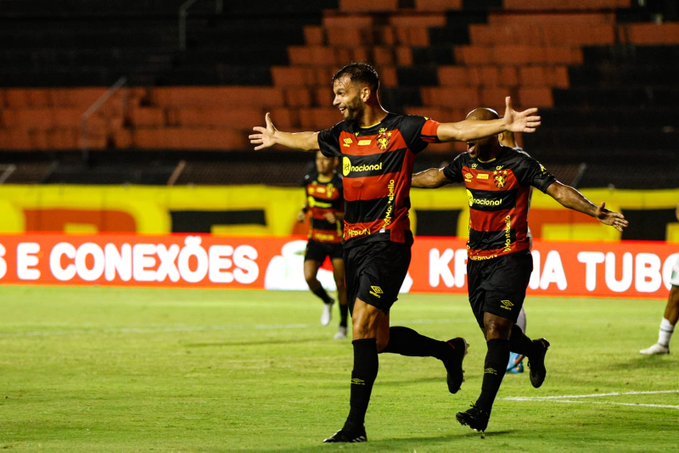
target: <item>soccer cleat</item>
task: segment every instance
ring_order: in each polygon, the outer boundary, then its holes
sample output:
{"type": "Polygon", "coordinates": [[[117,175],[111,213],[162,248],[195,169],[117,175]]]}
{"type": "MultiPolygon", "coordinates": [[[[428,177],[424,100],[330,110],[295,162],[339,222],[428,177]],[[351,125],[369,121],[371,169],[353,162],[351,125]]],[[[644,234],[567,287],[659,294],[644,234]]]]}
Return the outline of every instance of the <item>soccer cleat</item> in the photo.
{"type": "Polygon", "coordinates": [[[526,356],[519,354],[511,352],[508,364],[506,371],[512,374],[520,374],[524,372],[524,367],[522,362],[526,356]]]}
{"type": "Polygon", "coordinates": [[[347,338],[347,327],[345,326],[340,326],[337,333],[335,334],[334,339],[337,340],[342,340],[347,338]]]}
{"type": "Polygon", "coordinates": [[[542,338],[543,339],[533,340],[533,344],[535,348],[535,353],[531,354],[529,357],[528,367],[530,368],[530,381],[534,388],[539,388],[543,383],[546,377],[545,357],[546,353],[550,346],[550,344],[546,339],[542,338]]]}
{"type": "Polygon", "coordinates": [[[332,319],[332,310],[334,303],[334,301],[332,301],[328,303],[324,303],[324,306],[322,314],[320,320],[321,325],[324,326],[328,326],[330,323],[332,319]]]}
{"type": "Polygon", "coordinates": [[[670,354],[669,346],[664,346],[657,343],[646,349],[640,350],[640,354],[649,356],[652,355],[661,355],[670,354]]]}
{"type": "Polygon", "coordinates": [[[350,431],[343,428],[332,436],[328,438],[323,441],[325,443],[358,443],[367,442],[367,437],[364,427],[357,431],[350,431]]]}
{"type": "Polygon", "coordinates": [[[468,426],[472,429],[479,432],[484,432],[487,428],[490,416],[489,412],[472,405],[466,412],[459,412],[456,414],[456,418],[459,423],[464,426],[468,426]]]}
{"type": "Polygon", "coordinates": [[[464,338],[458,337],[447,341],[447,344],[451,347],[450,356],[443,360],[444,365],[447,371],[447,384],[450,393],[454,394],[458,392],[464,380],[463,361],[468,349],[468,345],[464,338]]]}

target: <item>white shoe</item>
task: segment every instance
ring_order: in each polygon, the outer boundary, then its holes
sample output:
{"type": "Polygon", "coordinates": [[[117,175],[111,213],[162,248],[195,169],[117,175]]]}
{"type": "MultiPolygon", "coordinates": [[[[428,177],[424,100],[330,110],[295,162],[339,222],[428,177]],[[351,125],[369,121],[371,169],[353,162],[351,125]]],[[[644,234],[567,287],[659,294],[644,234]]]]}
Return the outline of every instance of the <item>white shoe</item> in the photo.
{"type": "Polygon", "coordinates": [[[641,355],[658,355],[669,354],[670,352],[669,347],[661,345],[657,343],[650,347],[639,351],[641,355]]]}
{"type": "Polygon", "coordinates": [[[330,323],[332,319],[332,310],[334,303],[335,302],[331,302],[331,303],[324,304],[324,308],[321,317],[320,321],[322,326],[328,326],[330,323]]]}
{"type": "Polygon", "coordinates": [[[340,326],[337,333],[335,334],[334,339],[337,340],[342,340],[347,338],[347,327],[341,326],[340,326]]]}

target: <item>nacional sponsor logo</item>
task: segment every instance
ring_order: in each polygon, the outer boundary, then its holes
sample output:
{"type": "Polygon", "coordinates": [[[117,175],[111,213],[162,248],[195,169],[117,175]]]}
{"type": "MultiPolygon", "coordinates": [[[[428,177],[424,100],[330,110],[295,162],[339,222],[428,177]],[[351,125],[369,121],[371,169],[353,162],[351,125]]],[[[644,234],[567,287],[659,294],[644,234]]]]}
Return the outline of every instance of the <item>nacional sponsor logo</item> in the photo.
{"type": "Polygon", "coordinates": [[[498,207],[502,205],[502,199],[496,199],[494,200],[490,199],[474,198],[474,197],[471,191],[467,190],[468,203],[470,207],[478,206],[489,207],[498,207]]]}
{"type": "Polygon", "coordinates": [[[383,162],[372,164],[352,165],[351,160],[347,157],[343,157],[343,175],[347,176],[354,172],[383,171],[383,162]]]}
{"type": "Polygon", "coordinates": [[[476,175],[476,178],[480,180],[488,180],[489,178],[489,174],[485,173],[480,173],[476,175]]]}
{"type": "Polygon", "coordinates": [[[359,146],[369,146],[371,144],[371,140],[369,139],[360,139],[358,143],[359,146]]]}

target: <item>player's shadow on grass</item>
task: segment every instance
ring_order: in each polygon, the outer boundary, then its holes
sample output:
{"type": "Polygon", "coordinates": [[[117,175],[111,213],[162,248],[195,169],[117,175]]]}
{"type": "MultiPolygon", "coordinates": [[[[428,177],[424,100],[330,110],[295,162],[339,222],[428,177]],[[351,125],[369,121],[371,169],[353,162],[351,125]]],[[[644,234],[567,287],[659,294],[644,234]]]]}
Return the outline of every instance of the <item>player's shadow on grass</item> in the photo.
{"type": "Polygon", "coordinates": [[[677,366],[677,362],[664,354],[663,356],[641,356],[611,364],[608,368],[615,370],[629,371],[630,370],[660,370],[658,371],[667,370],[675,370],[677,366]]]}
{"type": "Polygon", "coordinates": [[[375,440],[370,438],[370,433],[368,433],[369,441],[364,444],[324,444],[320,440],[318,445],[276,450],[281,452],[304,451],[316,451],[331,450],[349,448],[364,449],[370,451],[416,451],[424,446],[429,448],[441,445],[455,449],[456,441],[464,442],[465,448],[469,447],[468,440],[476,438],[482,443],[487,438],[506,435],[514,433],[514,430],[492,431],[483,435],[461,426],[459,432],[452,432],[439,436],[414,437],[393,439],[379,439],[375,440]]]}

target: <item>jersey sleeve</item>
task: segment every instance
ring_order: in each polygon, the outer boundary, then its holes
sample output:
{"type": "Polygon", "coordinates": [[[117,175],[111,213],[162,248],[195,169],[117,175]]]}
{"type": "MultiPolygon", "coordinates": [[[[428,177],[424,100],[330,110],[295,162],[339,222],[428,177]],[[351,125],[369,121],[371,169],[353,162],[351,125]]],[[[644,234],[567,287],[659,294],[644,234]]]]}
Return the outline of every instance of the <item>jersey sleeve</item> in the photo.
{"type": "Polygon", "coordinates": [[[455,159],[446,166],[443,170],[444,174],[449,181],[454,182],[462,182],[463,178],[462,173],[462,154],[460,154],[455,157],[455,159]]]}
{"type": "Polygon", "coordinates": [[[425,117],[414,115],[403,116],[402,122],[399,128],[406,142],[411,150],[416,153],[423,151],[429,143],[435,143],[439,142],[437,134],[439,123],[425,117]]]}
{"type": "Polygon", "coordinates": [[[519,178],[522,184],[526,185],[530,185],[537,188],[543,192],[546,192],[548,188],[556,179],[543,165],[524,151],[516,150],[522,157],[519,178]]]}
{"type": "Polygon", "coordinates": [[[321,153],[327,157],[341,157],[341,152],[339,144],[339,139],[341,131],[341,122],[332,127],[318,132],[318,141],[321,153]]]}

